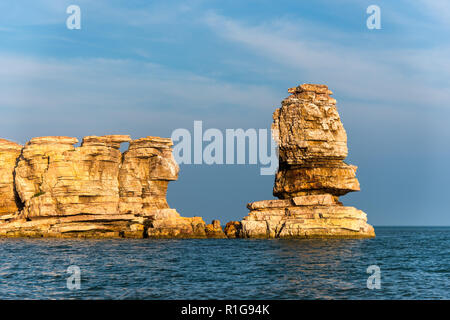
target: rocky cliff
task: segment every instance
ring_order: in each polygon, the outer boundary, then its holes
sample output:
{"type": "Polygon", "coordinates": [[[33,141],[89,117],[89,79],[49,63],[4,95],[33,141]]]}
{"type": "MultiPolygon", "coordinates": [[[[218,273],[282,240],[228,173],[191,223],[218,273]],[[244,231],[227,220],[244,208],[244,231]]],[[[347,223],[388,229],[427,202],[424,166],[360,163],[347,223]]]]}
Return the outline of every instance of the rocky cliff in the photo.
{"type": "Polygon", "coordinates": [[[360,190],[359,183],[355,176],[356,166],[346,164],[343,160],[347,157],[347,137],[336,107],[336,100],[329,95],[333,94],[326,85],[304,84],[287,90],[291,95],[282,101],[281,107],[273,113],[272,134],[279,146],[279,168],[275,178],[273,193],[280,200],[270,200],[248,203],[249,215],[241,221],[227,224],[225,231],[229,237],[266,238],[348,237],[375,237],[374,230],[367,222],[366,214],[357,208],[343,206],[337,198],[349,192],[360,190]]]}
{"type": "Polygon", "coordinates": [[[169,181],[177,180],[179,168],[173,157],[171,139],[150,137],[133,140],[126,135],[90,136],[83,138],[81,146],[75,147],[79,140],[69,137],[45,137],[33,138],[23,146],[0,138],[0,236],[67,237],[194,238],[297,238],[322,237],[375,237],[374,230],[367,222],[367,214],[355,208],[343,206],[338,197],[353,191],[360,191],[359,183],[355,176],[357,167],[343,162],[347,156],[347,137],[336,107],[336,100],[329,96],[333,93],[324,85],[304,84],[288,90],[291,94],[273,114],[272,134],[279,146],[279,168],[275,178],[273,194],[280,199],[253,202],[246,205],[251,213],[241,221],[228,222],[224,232],[218,220],[206,225],[201,217],[182,217],[175,209],[171,209],[165,199],[169,181]],[[123,153],[119,150],[121,143],[129,143],[128,150],[123,153]]]}
{"type": "Polygon", "coordinates": [[[186,218],[179,215],[176,210],[169,207],[166,200],[167,187],[169,182],[177,179],[179,168],[172,155],[172,139],[149,137],[133,140],[129,136],[119,135],[84,137],[80,147],[73,147],[79,140],[69,137],[41,137],[31,139],[24,147],[6,140],[0,140],[0,236],[65,237],[123,237],[188,238],[225,237],[220,226],[220,222],[215,221],[212,225],[206,225],[201,217],[186,218]],[[120,144],[128,141],[129,149],[121,154],[120,144]]]}

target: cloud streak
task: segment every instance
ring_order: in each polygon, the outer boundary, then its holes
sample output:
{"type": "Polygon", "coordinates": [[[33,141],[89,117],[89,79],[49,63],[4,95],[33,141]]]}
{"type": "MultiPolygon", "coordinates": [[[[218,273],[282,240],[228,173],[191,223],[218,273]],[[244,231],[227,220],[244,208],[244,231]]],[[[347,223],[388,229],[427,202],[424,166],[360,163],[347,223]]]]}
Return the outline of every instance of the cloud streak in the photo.
{"type": "MultiPolygon", "coordinates": [[[[224,120],[232,114],[232,110],[252,110],[256,113],[264,107],[268,109],[279,100],[278,94],[271,88],[261,85],[246,85],[217,80],[185,71],[175,70],[156,64],[116,59],[75,59],[62,61],[55,59],[47,59],[27,57],[16,57],[0,55],[0,110],[11,117],[2,117],[3,130],[16,120],[18,124],[28,118],[30,123],[26,129],[39,131],[40,126],[48,126],[47,119],[55,125],[66,125],[72,128],[74,118],[91,125],[91,129],[104,118],[111,122],[110,127],[115,125],[125,130],[140,127],[143,132],[149,125],[149,117],[160,118],[156,125],[163,126],[181,124],[182,115],[189,115],[188,120],[196,116],[200,119],[214,119],[214,114],[222,114],[226,109],[224,120]],[[35,122],[37,116],[41,120],[35,122]],[[179,118],[178,123],[173,120],[179,118]]],[[[3,132],[3,136],[10,136],[14,133],[3,132]]]]}
{"type": "Polygon", "coordinates": [[[264,56],[273,63],[283,66],[288,74],[297,73],[306,81],[325,82],[342,94],[363,100],[376,100],[380,102],[398,103],[412,105],[419,107],[425,105],[437,108],[442,108],[442,101],[450,101],[450,89],[441,83],[450,77],[449,59],[450,48],[412,50],[408,49],[378,49],[374,51],[364,47],[348,48],[335,43],[320,41],[320,35],[316,35],[318,40],[303,40],[296,36],[309,31],[302,29],[301,24],[294,27],[292,23],[283,24],[278,21],[272,24],[252,25],[246,25],[238,21],[212,13],[208,13],[205,18],[205,23],[219,35],[226,40],[242,46],[252,51],[254,55],[264,56]]]}

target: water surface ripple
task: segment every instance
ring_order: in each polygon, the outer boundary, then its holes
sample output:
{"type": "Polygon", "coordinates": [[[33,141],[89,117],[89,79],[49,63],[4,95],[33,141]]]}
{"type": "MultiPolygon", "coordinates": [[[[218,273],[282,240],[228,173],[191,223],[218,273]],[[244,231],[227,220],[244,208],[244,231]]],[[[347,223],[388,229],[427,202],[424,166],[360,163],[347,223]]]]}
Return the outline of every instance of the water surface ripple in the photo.
{"type": "Polygon", "coordinates": [[[0,239],[0,299],[7,299],[450,299],[450,228],[378,227],[376,239],[354,240],[243,240],[239,239],[171,240],[123,240],[0,239]],[[66,288],[69,265],[78,265],[81,270],[81,289],[72,291],[66,288]],[[369,276],[366,271],[369,265],[378,265],[381,270],[381,289],[368,290],[366,283],[369,276]]]}

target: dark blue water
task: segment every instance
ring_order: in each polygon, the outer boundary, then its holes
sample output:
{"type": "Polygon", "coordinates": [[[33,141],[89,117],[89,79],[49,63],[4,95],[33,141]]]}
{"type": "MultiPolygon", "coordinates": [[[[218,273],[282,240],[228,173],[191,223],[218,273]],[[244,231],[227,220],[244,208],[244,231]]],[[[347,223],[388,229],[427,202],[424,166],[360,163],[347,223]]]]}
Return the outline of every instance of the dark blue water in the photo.
{"type": "Polygon", "coordinates": [[[450,228],[386,228],[378,227],[376,239],[356,240],[230,240],[225,239],[195,240],[100,240],[0,239],[0,299],[239,299],[450,299],[450,228]],[[71,265],[77,265],[81,271],[81,289],[69,290],[67,286],[67,268],[71,265]],[[367,267],[375,264],[380,268],[381,289],[367,289],[367,267]]]}

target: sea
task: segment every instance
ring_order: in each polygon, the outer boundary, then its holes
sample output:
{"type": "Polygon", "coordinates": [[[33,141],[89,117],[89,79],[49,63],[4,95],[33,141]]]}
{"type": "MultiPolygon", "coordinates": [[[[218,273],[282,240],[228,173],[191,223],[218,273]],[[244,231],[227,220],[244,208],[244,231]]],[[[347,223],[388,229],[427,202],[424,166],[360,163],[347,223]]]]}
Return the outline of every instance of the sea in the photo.
{"type": "Polygon", "coordinates": [[[450,299],[450,227],[375,227],[376,239],[331,240],[315,239],[298,240],[220,239],[159,240],[145,239],[134,240],[124,239],[107,240],[21,239],[0,239],[0,299],[340,299],[450,299]]]}

